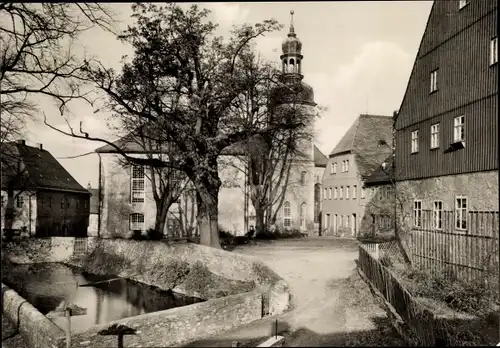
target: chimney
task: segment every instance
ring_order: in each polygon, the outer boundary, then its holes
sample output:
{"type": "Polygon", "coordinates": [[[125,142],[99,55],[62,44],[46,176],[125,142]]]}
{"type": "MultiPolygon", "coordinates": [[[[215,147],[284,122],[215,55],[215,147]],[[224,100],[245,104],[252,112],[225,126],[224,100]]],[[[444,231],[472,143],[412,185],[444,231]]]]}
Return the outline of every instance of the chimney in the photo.
{"type": "Polygon", "coordinates": [[[91,189],[91,184],[92,183],[88,182],[87,189],[91,189]]]}
{"type": "Polygon", "coordinates": [[[26,145],[26,141],[22,139],[18,140],[17,139],[17,143],[21,145],[26,145]]]}
{"type": "Polygon", "coordinates": [[[38,143],[37,146],[40,150],[43,150],[43,144],[42,143],[38,143]]]}

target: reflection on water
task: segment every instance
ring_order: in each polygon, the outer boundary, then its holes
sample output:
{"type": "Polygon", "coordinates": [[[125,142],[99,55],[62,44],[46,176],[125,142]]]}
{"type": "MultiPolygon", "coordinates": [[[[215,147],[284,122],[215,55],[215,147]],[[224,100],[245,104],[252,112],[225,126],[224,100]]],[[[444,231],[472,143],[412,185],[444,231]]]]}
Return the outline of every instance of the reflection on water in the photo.
{"type": "MultiPolygon", "coordinates": [[[[35,264],[31,265],[16,265],[13,269],[3,270],[2,278],[5,284],[11,287],[38,309],[43,315],[55,309],[63,301],[70,301],[88,310],[86,315],[72,317],[72,331],[80,332],[94,325],[106,323],[115,320],[147,313],[169,309],[195,303],[202,300],[162,290],[122,278],[98,276],[80,272],[81,270],[61,264],[35,264]],[[95,283],[91,286],[82,286],[80,285],[95,283]]],[[[62,328],[65,328],[65,319],[61,317],[51,319],[62,328]]]]}

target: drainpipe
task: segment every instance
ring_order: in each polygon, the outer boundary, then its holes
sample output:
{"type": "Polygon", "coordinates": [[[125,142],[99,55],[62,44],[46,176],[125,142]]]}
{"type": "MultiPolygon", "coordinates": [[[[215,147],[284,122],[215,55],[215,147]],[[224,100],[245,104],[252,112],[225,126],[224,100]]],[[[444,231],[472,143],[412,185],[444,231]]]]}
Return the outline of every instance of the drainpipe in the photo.
{"type": "MultiPolygon", "coordinates": [[[[31,198],[38,193],[35,193],[37,192],[30,194],[28,200],[29,200],[28,205],[29,203],[29,229],[28,236],[31,237],[31,228],[32,222],[31,224],[32,209],[31,198]]],[[[35,233],[36,235],[36,230],[35,233]]]]}
{"type": "MultiPolygon", "coordinates": [[[[98,221],[97,238],[100,238],[101,222],[101,176],[102,162],[101,155],[97,152],[99,159],[99,165],[98,184],[98,221]]],[[[89,203],[89,209],[90,207],[90,201],[89,203]]]]}

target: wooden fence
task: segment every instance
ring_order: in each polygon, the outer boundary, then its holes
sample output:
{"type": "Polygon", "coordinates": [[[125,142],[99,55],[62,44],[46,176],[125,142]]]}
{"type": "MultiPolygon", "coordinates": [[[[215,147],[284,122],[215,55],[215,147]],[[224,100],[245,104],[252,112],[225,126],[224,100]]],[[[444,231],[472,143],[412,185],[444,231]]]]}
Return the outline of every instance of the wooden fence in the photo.
{"type": "Polygon", "coordinates": [[[411,236],[410,251],[413,264],[419,268],[439,272],[448,277],[455,277],[465,280],[475,280],[498,276],[499,255],[498,250],[499,228],[499,212],[488,212],[472,211],[468,212],[462,229],[456,227],[461,224],[457,220],[457,215],[451,211],[442,211],[440,216],[431,210],[423,210],[420,217],[420,227],[412,227],[411,236]]]}
{"type": "Polygon", "coordinates": [[[368,251],[366,245],[361,245],[359,248],[358,266],[370,283],[386,300],[409,327],[418,339],[420,344],[426,346],[434,346],[445,339],[442,332],[438,329],[440,326],[437,322],[433,313],[422,307],[400,283],[388,268],[383,266],[379,260],[375,259],[372,255],[373,251],[368,251]]]}

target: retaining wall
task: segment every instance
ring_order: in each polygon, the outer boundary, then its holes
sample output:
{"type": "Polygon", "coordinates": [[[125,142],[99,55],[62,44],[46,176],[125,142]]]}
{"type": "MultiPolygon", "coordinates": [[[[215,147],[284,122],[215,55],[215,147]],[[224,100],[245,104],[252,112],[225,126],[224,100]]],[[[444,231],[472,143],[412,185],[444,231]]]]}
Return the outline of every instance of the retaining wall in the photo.
{"type": "MultiPolygon", "coordinates": [[[[268,294],[269,302],[266,306],[270,315],[280,314],[290,308],[290,293],[288,284],[271,269],[261,261],[255,258],[221,250],[190,243],[169,245],[165,243],[149,241],[138,241],[119,239],[93,239],[88,248],[89,252],[96,248],[101,248],[100,252],[96,252],[94,257],[102,257],[106,253],[112,254],[119,258],[126,259],[130,265],[122,266],[115,274],[119,276],[162,288],[161,280],[147,272],[158,259],[170,258],[184,261],[191,265],[198,261],[202,262],[213,273],[228,279],[247,281],[254,281],[260,291],[268,294]]],[[[79,257],[67,262],[77,266],[84,267],[84,257],[79,257]]]]}
{"type": "Polygon", "coordinates": [[[2,315],[6,316],[14,325],[18,325],[19,330],[29,347],[36,348],[61,348],[65,346],[65,332],[42,314],[33,306],[13,290],[2,283],[1,287],[2,295],[2,315]]]}
{"type": "MultiPolygon", "coordinates": [[[[169,346],[204,338],[262,318],[263,310],[270,315],[279,314],[290,308],[290,294],[288,284],[266,265],[258,259],[195,244],[178,244],[170,245],[159,242],[103,239],[88,238],[88,252],[96,251],[93,256],[98,258],[107,253],[119,256],[127,260],[116,275],[151,285],[160,286],[151,282],[151,277],[147,274],[148,266],[160,258],[172,258],[182,260],[191,265],[200,260],[213,273],[229,279],[256,282],[257,290],[230,296],[223,297],[196,304],[119,320],[112,323],[120,323],[137,329],[137,335],[124,337],[126,346],[169,346]],[[138,263],[146,272],[138,272],[138,263]]],[[[85,255],[74,255],[74,238],[61,237],[49,239],[28,239],[3,246],[2,256],[15,263],[61,262],[78,266],[84,266],[85,255]]],[[[64,336],[64,332],[29,304],[24,303],[21,312],[21,322],[25,323],[21,332],[28,342],[43,342],[32,347],[57,347],[59,336],[64,336]],[[22,314],[24,309],[29,314],[22,314]]],[[[82,333],[73,336],[73,347],[92,346],[111,346],[116,344],[116,337],[101,336],[96,333],[106,326],[96,326],[82,333]]],[[[4,307],[4,313],[15,323],[18,317],[13,313],[18,310],[15,304],[25,300],[12,290],[8,290],[16,300],[4,307]]],[[[2,284],[2,291],[7,287],[2,284]]]]}
{"type": "Polygon", "coordinates": [[[261,318],[262,296],[259,292],[255,291],[224,297],[186,306],[137,316],[114,321],[106,325],[95,326],[79,334],[73,336],[73,347],[80,347],[84,346],[93,347],[111,347],[116,346],[117,336],[102,336],[97,333],[113,323],[122,324],[137,330],[135,335],[125,336],[124,345],[128,347],[160,347],[175,346],[192,341],[207,338],[222,332],[251,322],[261,318]]]}

